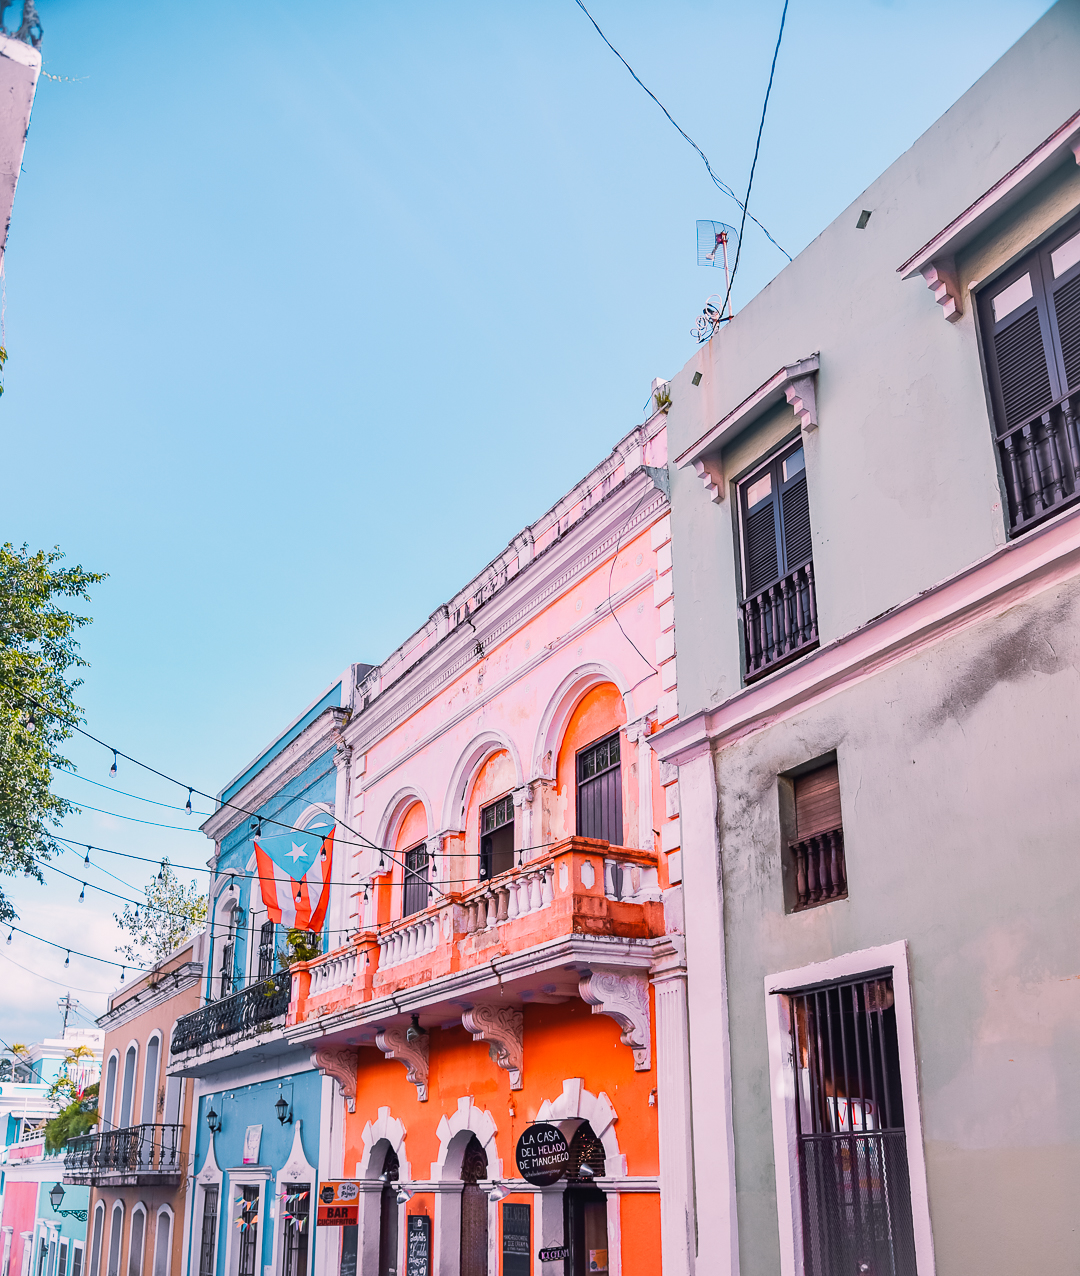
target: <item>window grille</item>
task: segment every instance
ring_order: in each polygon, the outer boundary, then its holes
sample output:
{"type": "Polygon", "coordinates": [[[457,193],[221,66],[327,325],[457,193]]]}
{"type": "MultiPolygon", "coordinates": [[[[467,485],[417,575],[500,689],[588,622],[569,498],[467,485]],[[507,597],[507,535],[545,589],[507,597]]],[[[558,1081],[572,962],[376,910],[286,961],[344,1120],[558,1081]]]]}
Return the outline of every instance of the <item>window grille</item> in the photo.
{"type": "Polygon", "coordinates": [[[275,923],[269,919],[261,925],[260,932],[258,954],[258,978],[262,980],[268,978],[273,972],[275,960],[274,942],[275,938],[275,923]]]}
{"type": "Polygon", "coordinates": [[[793,862],[796,896],[792,911],[800,911],[848,896],[837,762],[833,762],[796,777],[794,781],[796,840],[788,846],[793,862]]]}
{"type": "Polygon", "coordinates": [[[233,970],[235,946],[231,939],[222,945],[222,955],[219,976],[219,998],[225,998],[230,996],[233,990],[233,970]]]}
{"type": "Polygon", "coordinates": [[[810,519],[803,447],[800,442],[763,466],[739,485],[743,564],[743,619],[748,680],[757,677],[816,645],[818,637],[810,519]]]}
{"type": "Polygon", "coordinates": [[[622,808],[621,747],[619,731],[578,752],[576,762],[577,784],[577,831],[579,836],[601,840],[617,845],[623,844],[622,808]]]}
{"type": "Polygon", "coordinates": [[[407,917],[425,909],[429,902],[429,858],[426,842],[406,852],[404,856],[404,898],[402,915],[407,917]]]}
{"type": "Polygon", "coordinates": [[[481,809],[480,879],[489,879],[512,868],[514,864],[514,809],[512,795],[508,795],[481,809]]]}
{"type": "Polygon", "coordinates": [[[297,1183],[286,1189],[283,1199],[283,1276],[307,1276],[308,1242],[308,1231],[310,1216],[311,1183],[297,1183]]]}
{"type": "Polygon", "coordinates": [[[1075,219],[978,294],[978,305],[995,418],[999,462],[1007,494],[1010,529],[1014,535],[1080,500],[1080,231],[1080,219],[1075,219]]]}
{"type": "Polygon", "coordinates": [[[876,1276],[916,1276],[912,1216],[892,977],[890,971],[789,993],[792,1055],[796,1071],[795,1106],[805,1272],[809,1276],[834,1276],[838,1273],[872,1273],[876,1276]]]}
{"type": "Polygon", "coordinates": [[[259,1250],[258,1231],[259,1187],[255,1185],[243,1185],[241,1189],[242,1197],[238,1205],[239,1210],[238,1219],[243,1225],[239,1228],[239,1249],[238,1276],[256,1276],[259,1250]]]}
{"type": "Polygon", "coordinates": [[[200,1243],[199,1276],[215,1276],[215,1258],[219,1202],[219,1188],[216,1184],[203,1187],[203,1212],[200,1243]]]}

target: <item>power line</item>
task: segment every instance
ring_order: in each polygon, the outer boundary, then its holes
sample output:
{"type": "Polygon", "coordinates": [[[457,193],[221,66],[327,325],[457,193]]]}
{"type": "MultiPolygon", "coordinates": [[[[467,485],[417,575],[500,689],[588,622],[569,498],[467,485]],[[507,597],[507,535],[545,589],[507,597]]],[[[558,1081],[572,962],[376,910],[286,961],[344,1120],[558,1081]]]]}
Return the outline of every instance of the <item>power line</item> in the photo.
{"type": "MultiPolygon", "coordinates": [[[[74,991],[78,991],[88,995],[100,996],[107,995],[98,990],[93,990],[75,987],[66,982],[58,981],[22,965],[0,950],[0,956],[21,970],[28,974],[54,984],[59,987],[74,991]]],[[[93,1022],[76,1010],[75,1013],[77,1017],[82,1018],[89,1023],[93,1022]]],[[[0,1040],[0,1045],[4,1044],[0,1040]]]]}
{"type": "Polygon", "coordinates": [[[638,84],[656,104],[680,134],[700,156],[712,181],[722,193],[730,197],[742,211],[744,224],[747,216],[758,225],[769,240],[791,262],[791,257],[757,218],[747,212],[746,202],[740,200],[733,190],[714,173],[708,159],[700,147],[675,120],[665,106],[643,82],[626,60],[612,44],[584,4],[582,0],[576,0],[578,7],[582,10],[604,42],[620,61],[638,84]]]}

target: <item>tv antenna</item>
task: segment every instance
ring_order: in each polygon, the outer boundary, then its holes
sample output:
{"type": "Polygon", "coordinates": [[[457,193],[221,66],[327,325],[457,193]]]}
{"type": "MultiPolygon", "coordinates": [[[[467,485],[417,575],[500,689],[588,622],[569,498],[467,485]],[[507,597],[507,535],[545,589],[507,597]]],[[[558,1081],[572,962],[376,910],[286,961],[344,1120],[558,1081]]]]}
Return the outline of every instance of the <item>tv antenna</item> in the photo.
{"type": "Polygon", "coordinates": [[[735,227],[720,222],[699,220],[696,224],[697,240],[697,261],[700,266],[723,268],[725,275],[725,292],[723,298],[713,295],[707,300],[691,334],[701,343],[717,332],[720,325],[734,317],[731,302],[731,280],[728,251],[731,243],[738,244],[739,236],[735,227]]]}

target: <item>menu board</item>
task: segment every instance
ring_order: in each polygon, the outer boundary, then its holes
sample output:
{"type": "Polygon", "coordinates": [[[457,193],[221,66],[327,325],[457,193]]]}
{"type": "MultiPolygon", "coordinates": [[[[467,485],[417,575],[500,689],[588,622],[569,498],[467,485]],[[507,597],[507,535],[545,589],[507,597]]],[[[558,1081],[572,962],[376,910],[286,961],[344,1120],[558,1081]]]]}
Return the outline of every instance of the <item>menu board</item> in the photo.
{"type": "Polygon", "coordinates": [[[407,1222],[407,1241],[405,1271],[405,1276],[430,1276],[431,1248],[431,1219],[425,1215],[409,1215],[407,1222]]]}
{"type": "Polygon", "coordinates": [[[358,1226],[345,1225],[342,1231],[342,1251],[340,1269],[340,1276],[356,1276],[358,1242],[358,1226]]]}
{"type": "Polygon", "coordinates": [[[502,1206],[503,1223],[502,1228],[502,1246],[503,1258],[501,1276],[530,1276],[530,1263],[531,1209],[530,1205],[504,1202],[502,1206]]]}

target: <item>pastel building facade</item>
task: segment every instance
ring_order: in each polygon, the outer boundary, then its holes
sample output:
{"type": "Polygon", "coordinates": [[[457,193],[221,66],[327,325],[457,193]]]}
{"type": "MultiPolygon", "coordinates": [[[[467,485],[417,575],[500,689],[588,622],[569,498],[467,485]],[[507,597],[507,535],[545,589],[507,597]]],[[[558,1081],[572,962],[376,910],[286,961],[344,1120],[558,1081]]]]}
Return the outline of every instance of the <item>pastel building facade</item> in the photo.
{"type": "Polygon", "coordinates": [[[358,1235],[335,1238],[356,1247],[357,1270],[371,1276],[405,1270],[408,1233],[426,1227],[435,1276],[603,1272],[618,1276],[689,1270],[686,1027],[677,789],[652,748],[653,733],[677,715],[664,415],[659,413],[618,442],[611,454],[387,659],[361,677],[341,737],[340,837],[346,849],[348,935],[322,957],[294,966],[285,1036],[334,1076],[344,1135],[331,1154],[332,1171],[360,1180],[358,1235]],[[568,1176],[536,1188],[515,1167],[516,1140],[536,1121],[559,1123],[571,1146],[568,1176]]]}
{"type": "Polygon", "coordinates": [[[87,1187],[63,1187],[64,1162],[63,1153],[50,1154],[46,1151],[44,1136],[40,1135],[4,1149],[0,1165],[5,1187],[1,1235],[0,1270],[4,1276],[86,1276],[85,1244],[89,1197],[87,1187]]]}
{"type": "Polygon", "coordinates": [[[1074,1224],[1080,1204],[1080,1102],[1071,1079],[1080,1039],[1075,916],[1080,899],[1075,770],[1080,573],[1080,4],[1062,0],[672,379],[669,418],[680,718],[654,744],[679,775],[689,989],[697,1271],[758,1276],[871,1271],[920,1276],[1076,1269],[1074,1224]]]}

